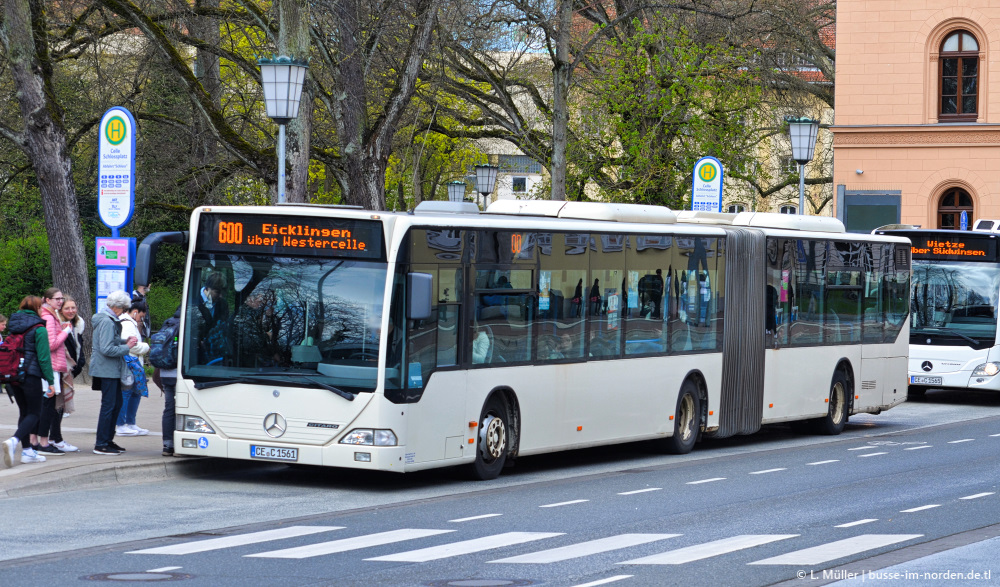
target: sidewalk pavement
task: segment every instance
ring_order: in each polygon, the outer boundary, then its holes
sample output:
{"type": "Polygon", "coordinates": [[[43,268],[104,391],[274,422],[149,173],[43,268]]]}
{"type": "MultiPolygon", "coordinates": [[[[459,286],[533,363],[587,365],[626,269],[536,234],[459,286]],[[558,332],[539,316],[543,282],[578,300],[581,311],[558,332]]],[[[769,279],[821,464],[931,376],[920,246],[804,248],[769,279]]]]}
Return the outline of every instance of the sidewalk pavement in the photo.
{"type": "MultiPolygon", "coordinates": [[[[149,429],[149,436],[116,436],[114,441],[128,451],[120,455],[98,455],[93,453],[101,393],[90,389],[89,383],[78,382],[75,397],[76,411],[61,421],[64,440],[80,448],[79,452],[47,457],[46,463],[18,464],[9,469],[0,468],[0,498],[55,492],[71,489],[76,490],[110,485],[146,482],[182,476],[191,476],[219,471],[219,460],[197,457],[165,457],[161,456],[162,446],[161,422],[164,399],[159,388],[149,382],[149,396],[141,399],[136,421],[137,426],[149,429]]],[[[19,412],[16,404],[10,402],[8,394],[4,393],[0,397],[0,437],[5,441],[16,429],[19,412]]]]}

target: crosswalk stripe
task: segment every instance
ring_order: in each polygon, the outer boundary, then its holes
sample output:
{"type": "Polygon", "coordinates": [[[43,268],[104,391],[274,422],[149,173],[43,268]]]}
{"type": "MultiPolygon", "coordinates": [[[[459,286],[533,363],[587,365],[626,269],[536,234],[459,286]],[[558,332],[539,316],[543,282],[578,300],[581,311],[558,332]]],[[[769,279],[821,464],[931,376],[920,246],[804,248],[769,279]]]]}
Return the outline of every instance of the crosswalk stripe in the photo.
{"type": "Polygon", "coordinates": [[[654,487],[652,488],[648,488],[618,493],[618,495],[626,496],[655,491],[663,489],[654,487]]]}
{"type": "Polygon", "coordinates": [[[542,551],[491,561],[491,563],[553,563],[592,555],[680,536],[680,534],[624,534],[542,551]]]}
{"type": "Polygon", "coordinates": [[[279,550],[247,555],[244,557],[261,558],[301,559],[377,546],[453,532],[455,530],[414,529],[400,529],[390,531],[319,543],[279,550]]]}
{"type": "Polygon", "coordinates": [[[563,535],[563,533],[525,532],[509,532],[496,535],[421,549],[366,559],[372,561],[409,562],[424,562],[484,551],[563,535]]]}
{"type": "Polygon", "coordinates": [[[968,496],[960,498],[958,499],[965,500],[970,500],[988,496],[990,495],[994,495],[994,492],[983,492],[985,493],[981,493],[968,496]]]}
{"type": "Polygon", "coordinates": [[[915,539],[924,536],[919,534],[866,534],[784,554],[777,556],[749,563],[753,565],[810,565],[819,564],[897,543],[915,539]]]}
{"type": "Polygon", "coordinates": [[[575,587],[594,587],[630,578],[634,575],[617,575],[603,579],[574,586],[575,587]]]}
{"type": "Polygon", "coordinates": [[[324,532],[343,529],[343,527],[317,526],[291,526],[284,528],[264,531],[182,543],[173,545],[127,552],[130,554],[151,554],[184,555],[258,543],[287,538],[291,538],[324,532]]]}
{"type": "Polygon", "coordinates": [[[652,564],[657,565],[682,564],[753,547],[799,536],[800,535],[741,535],[696,545],[623,562],[617,564],[652,564]]]}

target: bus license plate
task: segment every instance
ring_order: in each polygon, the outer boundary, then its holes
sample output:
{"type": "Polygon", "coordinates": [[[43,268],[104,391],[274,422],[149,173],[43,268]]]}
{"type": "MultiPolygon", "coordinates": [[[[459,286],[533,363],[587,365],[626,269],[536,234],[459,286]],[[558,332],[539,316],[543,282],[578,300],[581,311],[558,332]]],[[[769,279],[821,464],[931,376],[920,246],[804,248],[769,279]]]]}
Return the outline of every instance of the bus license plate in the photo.
{"type": "Polygon", "coordinates": [[[938,385],[942,384],[942,377],[922,376],[910,376],[910,384],[925,385],[938,385]]]}
{"type": "Polygon", "coordinates": [[[298,455],[298,449],[251,445],[250,456],[252,458],[287,461],[297,461],[298,455]]]}

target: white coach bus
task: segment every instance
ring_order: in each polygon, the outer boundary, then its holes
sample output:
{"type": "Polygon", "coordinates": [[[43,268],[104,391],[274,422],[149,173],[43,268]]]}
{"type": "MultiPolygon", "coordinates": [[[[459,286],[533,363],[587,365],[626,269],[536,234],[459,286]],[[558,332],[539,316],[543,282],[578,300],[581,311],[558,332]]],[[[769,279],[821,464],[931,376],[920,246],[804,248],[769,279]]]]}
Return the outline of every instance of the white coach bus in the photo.
{"type": "Polygon", "coordinates": [[[997,328],[998,302],[1000,298],[1000,250],[996,228],[998,221],[979,220],[974,231],[909,229],[901,230],[877,230],[877,234],[889,234],[906,237],[912,241],[913,282],[911,305],[909,376],[908,396],[918,398],[933,388],[1000,390],[1000,341],[997,328]]]}
{"type": "Polygon", "coordinates": [[[267,207],[201,207],[194,212],[189,233],[153,233],[140,245],[135,282],[148,282],[160,242],[188,242],[176,407],[175,453],[405,472],[464,464],[476,478],[491,479],[519,456],[643,440],[655,441],[668,453],[688,453],[699,437],[753,434],[763,424],[785,422],[826,434],[839,434],[851,413],[878,413],[905,400],[910,248],[905,238],[847,234],[836,219],[773,214],[680,212],[652,206],[540,201],[500,201],[483,213],[469,203],[426,202],[410,213],[372,212],[354,208],[306,205],[267,207]]]}

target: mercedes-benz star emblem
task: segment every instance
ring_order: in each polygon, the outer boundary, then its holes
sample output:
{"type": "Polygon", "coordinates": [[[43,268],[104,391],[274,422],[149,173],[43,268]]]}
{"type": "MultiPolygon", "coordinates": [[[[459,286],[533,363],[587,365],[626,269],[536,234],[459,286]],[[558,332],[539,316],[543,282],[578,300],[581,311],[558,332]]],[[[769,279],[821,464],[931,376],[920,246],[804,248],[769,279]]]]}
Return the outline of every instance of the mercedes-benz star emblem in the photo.
{"type": "Polygon", "coordinates": [[[274,438],[278,438],[284,434],[287,428],[286,419],[278,413],[273,412],[266,415],[263,421],[263,427],[265,432],[270,436],[274,438]]]}
{"type": "Polygon", "coordinates": [[[933,367],[932,363],[929,361],[924,361],[921,365],[921,369],[926,372],[928,372],[932,371],[933,367]]]}

